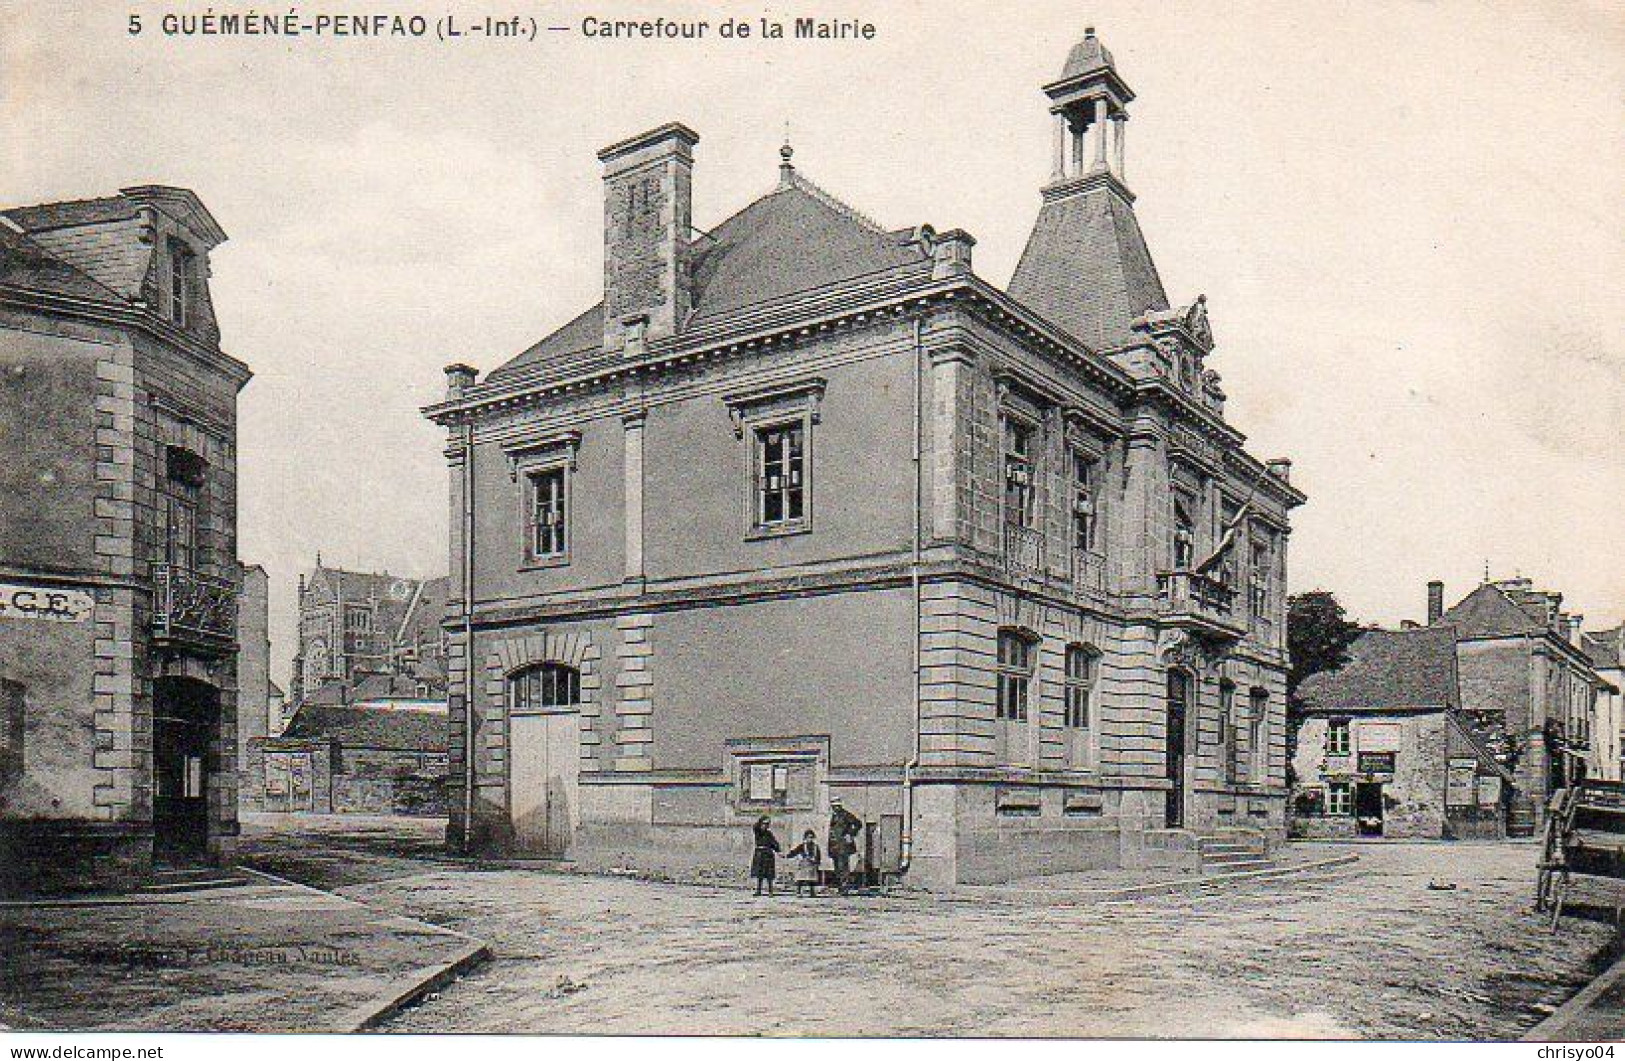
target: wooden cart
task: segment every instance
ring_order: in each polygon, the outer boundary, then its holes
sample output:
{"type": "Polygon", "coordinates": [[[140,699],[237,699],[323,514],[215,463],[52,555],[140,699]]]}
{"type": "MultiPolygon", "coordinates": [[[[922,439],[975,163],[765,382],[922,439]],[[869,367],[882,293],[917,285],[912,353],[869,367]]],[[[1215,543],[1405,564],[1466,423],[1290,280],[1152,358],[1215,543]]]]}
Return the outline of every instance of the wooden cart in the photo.
{"type": "MultiPolygon", "coordinates": [[[[1550,800],[1538,866],[1536,904],[1537,911],[1551,911],[1553,930],[1558,926],[1573,874],[1625,880],[1625,782],[1586,780],[1559,790],[1550,800]]],[[[1616,923],[1622,910],[1616,905],[1616,923]]]]}

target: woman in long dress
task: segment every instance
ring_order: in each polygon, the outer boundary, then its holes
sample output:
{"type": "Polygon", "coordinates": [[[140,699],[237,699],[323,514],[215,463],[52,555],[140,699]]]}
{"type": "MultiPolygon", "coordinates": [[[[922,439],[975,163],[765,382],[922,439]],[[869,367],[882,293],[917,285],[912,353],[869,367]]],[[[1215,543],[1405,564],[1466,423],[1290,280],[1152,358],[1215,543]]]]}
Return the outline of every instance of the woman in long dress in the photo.
{"type": "Polygon", "coordinates": [[[776,875],[776,857],[781,848],[779,842],[772,831],[769,817],[764,815],[758,819],[753,828],[754,847],[751,865],[751,874],[756,884],[755,894],[759,896],[763,893],[764,883],[768,895],[774,895],[774,883],[776,875]]]}

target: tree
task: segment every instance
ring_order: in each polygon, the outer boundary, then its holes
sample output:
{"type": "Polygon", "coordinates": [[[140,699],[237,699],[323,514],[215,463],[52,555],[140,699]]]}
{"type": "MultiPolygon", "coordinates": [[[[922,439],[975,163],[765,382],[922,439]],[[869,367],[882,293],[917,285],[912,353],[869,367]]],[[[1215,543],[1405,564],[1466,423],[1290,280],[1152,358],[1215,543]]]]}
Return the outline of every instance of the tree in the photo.
{"type": "Polygon", "coordinates": [[[1341,667],[1348,659],[1347,648],[1362,632],[1359,624],[1346,618],[1345,612],[1332,592],[1321,590],[1315,590],[1288,597],[1287,638],[1290,661],[1288,676],[1288,695],[1292,699],[1303,681],[1313,674],[1341,667]]]}
{"type": "Polygon", "coordinates": [[[1333,593],[1321,589],[1289,596],[1287,614],[1287,639],[1290,661],[1287,684],[1287,763],[1288,785],[1295,785],[1294,761],[1301,718],[1301,705],[1296,693],[1303,681],[1313,674],[1341,667],[1348,659],[1348,647],[1362,633],[1359,624],[1349,619],[1333,593]]]}

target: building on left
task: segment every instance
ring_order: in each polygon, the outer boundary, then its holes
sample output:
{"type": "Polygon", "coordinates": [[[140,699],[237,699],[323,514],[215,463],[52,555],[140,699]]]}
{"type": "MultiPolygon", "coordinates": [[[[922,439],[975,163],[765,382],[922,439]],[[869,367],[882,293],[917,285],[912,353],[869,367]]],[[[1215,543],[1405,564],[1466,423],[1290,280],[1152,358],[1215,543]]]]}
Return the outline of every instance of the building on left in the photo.
{"type": "Polygon", "coordinates": [[[229,856],[236,831],[239,564],[237,554],[237,396],[252,374],[224,352],[210,291],[210,255],[227,237],[196,194],[182,188],[141,185],[105,197],[14,208],[0,212],[0,453],[0,651],[0,889],[25,892],[130,885],[161,867],[216,862],[229,856]]]}

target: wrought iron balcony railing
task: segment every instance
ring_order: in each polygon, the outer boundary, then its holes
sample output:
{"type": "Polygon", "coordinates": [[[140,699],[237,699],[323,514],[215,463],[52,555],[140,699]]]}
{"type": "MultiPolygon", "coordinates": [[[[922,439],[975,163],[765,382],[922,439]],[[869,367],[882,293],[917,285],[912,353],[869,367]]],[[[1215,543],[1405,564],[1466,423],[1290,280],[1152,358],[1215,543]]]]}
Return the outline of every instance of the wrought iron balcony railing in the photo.
{"type": "Polygon", "coordinates": [[[1046,546],[1044,534],[1036,529],[1019,524],[1006,522],[1004,537],[1004,555],[1006,568],[1014,574],[1032,577],[1042,577],[1046,568],[1046,546]]]}
{"type": "Polygon", "coordinates": [[[1160,573],[1157,577],[1158,590],[1166,615],[1174,621],[1205,628],[1211,633],[1239,636],[1246,631],[1247,619],[1238,615],[1235,604],[1236,591],[1213,577],[1189,570],[1160,573]]]}
{"type": "Polygon", "coordinates": [[[152,625],[154,638],[159,641],[210,651],[228,652],[235,643],[237,620],[237,587],[231,582],[171,564],[153,564],[154,598],[152,625]]]}

